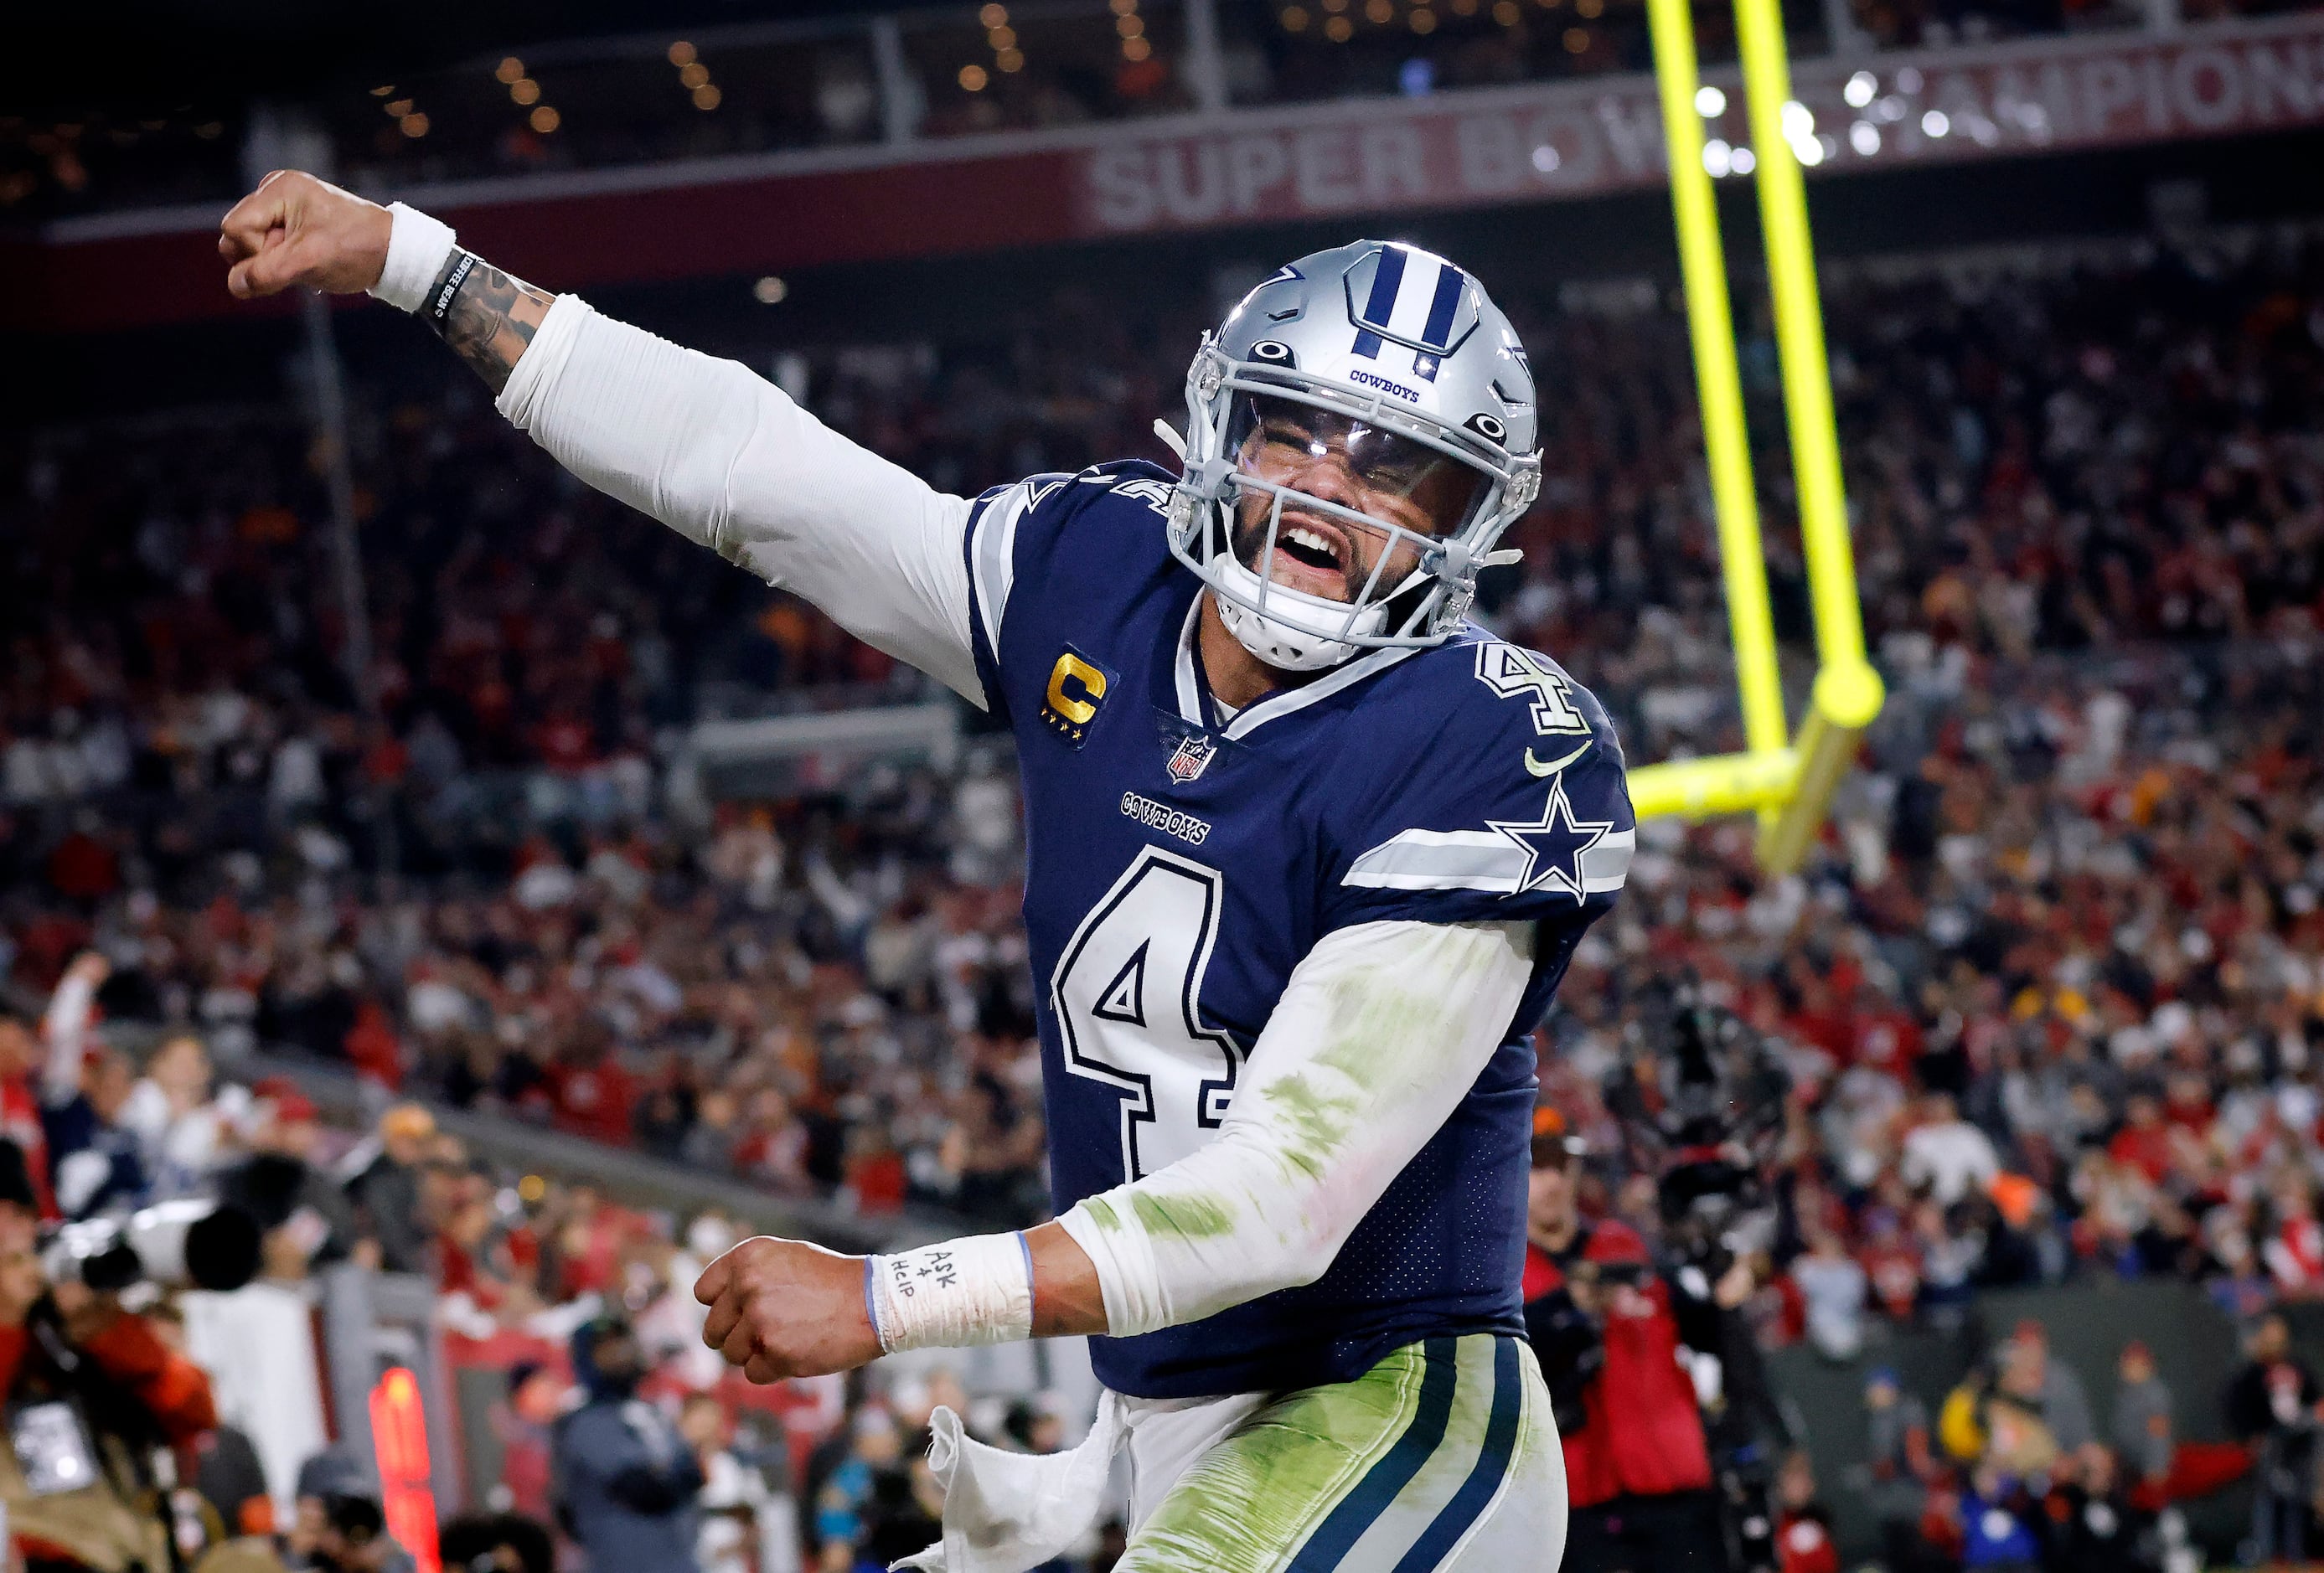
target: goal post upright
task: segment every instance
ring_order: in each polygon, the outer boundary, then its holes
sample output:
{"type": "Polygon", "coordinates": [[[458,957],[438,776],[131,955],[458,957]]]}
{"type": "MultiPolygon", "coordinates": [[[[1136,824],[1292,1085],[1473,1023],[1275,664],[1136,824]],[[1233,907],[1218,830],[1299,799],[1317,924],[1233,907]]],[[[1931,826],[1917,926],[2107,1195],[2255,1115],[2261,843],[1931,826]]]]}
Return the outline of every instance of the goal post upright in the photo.
{"type": "Polygon", "coordinates": [[[1704,164],[1702,119],[1697,106],[1699,68],[1687,0],[1647,0],[1694,368],[1747,747],[1755,754],[1783,750],[1788,739],[1723,250],[1711,177],[1704,164]]]}
{"type": "Polygon", "coordinates": [[[1772,871],[1789,872],[1802,862],[1864,731],[1877,715],[1886,696],[1881,680],[1868,661],[1846,508],[1831,381],[1799,150],[1804,144],[1821,157],[1809,112],[1793,98],[1779,0],[1735,0],[1738,43],[1757,161],[1757,187],[1774,305],[1777,345],[1819,666],[1801,742],[1801,773],[1789,802],[1762,825],[1757,848],[1761,863],[1772,871]]]}
{"type": "Polygon", "coordinates": [[[1801,167],[1792,137],[1813,135],[1791,96],[1778,0],[1735,0],[1791,449],[1818,655],[1818,671],[1798,741],[1788,741],[1716,204],[1704,159],[1699,73],[1688,0],[1647,0],[1689,325],[1748,752],[1643,766],[1630,775],[1633,802],[1639,818],[1757,812],[1760,822],[1757,855],[1769,872],[1790,873],[1803,861],[1862,734],[1881,710],[1884,686],[1866,654],[1801,167]]]}

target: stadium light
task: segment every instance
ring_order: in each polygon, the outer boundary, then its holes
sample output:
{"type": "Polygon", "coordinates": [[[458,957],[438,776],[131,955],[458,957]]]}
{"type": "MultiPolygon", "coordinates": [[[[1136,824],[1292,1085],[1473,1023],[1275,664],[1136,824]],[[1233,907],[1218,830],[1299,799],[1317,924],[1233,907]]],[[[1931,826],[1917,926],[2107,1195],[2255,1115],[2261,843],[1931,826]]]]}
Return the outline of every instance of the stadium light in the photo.
{"type": "Polygon", "coordinates": [[[1736,0],[1738,32],[1755,161],[1747,166],[1735,148],[1729,166],[1742,174],[1756,170],[1820,668],[1797,743],[1788,741],[1719,223],[1706,160],[1702,106],[1711,96],[1702,88],[1688,0],[1648,0],[1650,29],[1667,145],[1672,195],[1748,752],[1646,766],[1631,773],[1633,804],[1639,817],[1758,813],[1758,860],[1770,872],[1789,873],[1802,862],[1862,735],[1883,705],[1883,684],[1867,659],[1798,149],[1813,124],[1792,94],[1778,0],[1736,0]]]}

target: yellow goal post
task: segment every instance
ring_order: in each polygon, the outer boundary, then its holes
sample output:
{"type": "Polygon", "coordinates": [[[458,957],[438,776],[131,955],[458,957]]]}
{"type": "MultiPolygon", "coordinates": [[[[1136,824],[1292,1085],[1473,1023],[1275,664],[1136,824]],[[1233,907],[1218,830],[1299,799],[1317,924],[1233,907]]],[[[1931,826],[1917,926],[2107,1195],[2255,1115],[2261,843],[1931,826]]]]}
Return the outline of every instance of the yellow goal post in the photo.
{"type": "Polygon", "coordinates": [[[1818,660],[1808,711],[1795,741],[1788,737],[1720,227],[1707,165],[1690,0],[1648,0],[1649,21],[1666,139],[1674,211],[1747,751],[1642,766],[1630,773],[1630,790],[1638,817],[1758,814],[1757,858],[1769,872],[1790,873],[1802,863],[1862,736],[1882,708],[1885,688],[1866,654],[1801,163],[1793,139],[1814,134],[1792,93],[1778,0],[1736,0],[1737,23],[1818,660]]]}

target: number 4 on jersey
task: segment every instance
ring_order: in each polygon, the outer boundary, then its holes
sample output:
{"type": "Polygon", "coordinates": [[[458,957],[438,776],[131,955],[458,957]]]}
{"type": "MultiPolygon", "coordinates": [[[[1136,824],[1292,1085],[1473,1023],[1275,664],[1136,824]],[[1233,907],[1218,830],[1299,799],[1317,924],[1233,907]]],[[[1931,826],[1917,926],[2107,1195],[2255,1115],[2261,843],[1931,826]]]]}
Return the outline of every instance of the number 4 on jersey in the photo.
{"type": "Polygon", "coordinates": [[[1536,663],[1528,652],[1502,640],[1489,640],[1478,645],[1476,676],[1500,698],[1531,698],[1533,722],[1538,734],[1590,734],[1589,722],[1572,703],[1572,685],[1562,674],[1536,663]]]}
{"type": "Polygon", "coordinates": [[[1148,847],[1083,921],[1057,964],[1051,989],[1068,1072],[1122,1091],[1120,1138],[1125,1182],[1156,1172],[1200,1147],[1223,1119],[1233,1090],[1239,1053],[1231,1038],[1200,1025],[1199,994],[1218,927],[1223,888],[1218,872],[1161,849],[1148,847]]]}

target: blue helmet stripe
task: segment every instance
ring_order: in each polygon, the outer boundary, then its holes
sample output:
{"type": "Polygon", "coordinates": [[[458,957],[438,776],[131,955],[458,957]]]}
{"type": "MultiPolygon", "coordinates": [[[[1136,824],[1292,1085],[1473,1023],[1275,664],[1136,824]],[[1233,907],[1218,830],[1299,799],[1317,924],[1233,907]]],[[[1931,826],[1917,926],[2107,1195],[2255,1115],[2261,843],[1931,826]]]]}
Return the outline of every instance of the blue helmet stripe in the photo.
{"type": "Polygon", "coordinates": [[[1352,347],[1352,354],[1366,358],[1377,358],[1384,345],[1382,336],[1376,329],[1388,327],[1392,317],[1406,269],[1406,254],[1399,247],[1382,247],[1369,295],[1358,318],[1360,328],[1352,347]]]}
{"type": "Polygon", "coordinates": [[[1385,328],[1391,321],[1406,269],[1406,253],[1397,246],[1382,247],[1369,296],[1360,318],[1363,323],[1385,328]]]}
{"type": "Polygon", "coordinates": [[[1441,264],[1428,317],[1422,336],[1424,344],[1441,353],[1446,346],[1466,279],[1461,270],[1448,262],[1441,264]]]}

